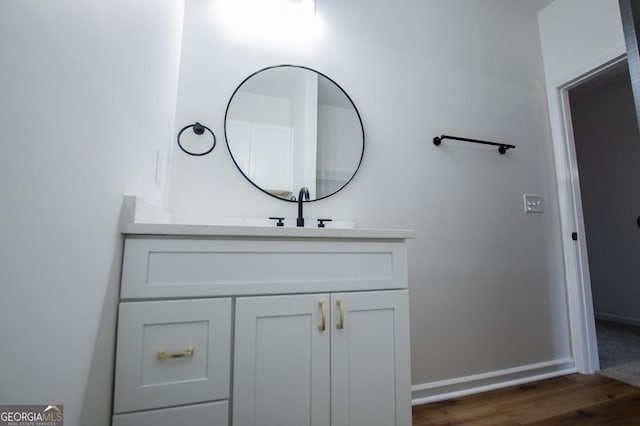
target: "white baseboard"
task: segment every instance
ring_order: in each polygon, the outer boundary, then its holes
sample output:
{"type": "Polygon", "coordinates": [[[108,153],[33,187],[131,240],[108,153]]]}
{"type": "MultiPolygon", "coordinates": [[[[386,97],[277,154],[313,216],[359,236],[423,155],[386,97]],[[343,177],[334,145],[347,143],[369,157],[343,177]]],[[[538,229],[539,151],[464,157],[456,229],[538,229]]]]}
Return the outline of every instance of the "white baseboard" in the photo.
{"type": "Polygon", "coordinates": [[[567,358],[485,373],[412,386],[412,405],[417,405],[465,396],[473,394],[550,378],[570,374],[577,372],[573,358],[567,358]]]}
{"type": "Polygon", "coordinates": [[[629,325],[636,326],[640,326],[640,319],[636,318],[627,317],[613,314],[610,314],[599,312],[594,313],[596,319],[602,320],[619,323],[629,325]]]}

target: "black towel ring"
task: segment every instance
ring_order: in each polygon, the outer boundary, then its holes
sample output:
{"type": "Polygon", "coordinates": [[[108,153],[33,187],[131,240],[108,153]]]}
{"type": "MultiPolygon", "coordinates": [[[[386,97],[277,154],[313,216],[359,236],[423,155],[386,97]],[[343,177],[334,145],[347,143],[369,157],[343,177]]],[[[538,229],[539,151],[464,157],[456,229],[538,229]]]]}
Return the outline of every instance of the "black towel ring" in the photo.
{"type": "Polygon", "coordinates": [[[177,141],[178,145],[182,151],[189,155],[196,156],[203,156],[211,152],[215,148],[216,144],[216,137],[212,130],[198,122],[184,127],[179,131],[177,137],[177,141]],[[211,135],[213,140],[213,144],[207,151],[200,153],[194,153],[189,151],[184,148],[181,144],[180,138],[183,132],[189,128],[193,128],[193,132],[197,135],[201,135],[207,130],[211,135]]]}

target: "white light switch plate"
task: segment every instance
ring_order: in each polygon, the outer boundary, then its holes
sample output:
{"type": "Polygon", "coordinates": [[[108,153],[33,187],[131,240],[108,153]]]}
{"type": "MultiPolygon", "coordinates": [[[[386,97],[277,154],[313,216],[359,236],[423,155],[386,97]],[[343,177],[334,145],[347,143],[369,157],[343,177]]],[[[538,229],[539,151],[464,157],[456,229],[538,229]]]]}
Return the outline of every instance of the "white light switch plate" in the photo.
{"type": "Polygon", "coordinates": [[[541,195],[533,194],[523,194],[525,212],[530,213],[543,213],[544,209],[543,197],[541,195]]]}

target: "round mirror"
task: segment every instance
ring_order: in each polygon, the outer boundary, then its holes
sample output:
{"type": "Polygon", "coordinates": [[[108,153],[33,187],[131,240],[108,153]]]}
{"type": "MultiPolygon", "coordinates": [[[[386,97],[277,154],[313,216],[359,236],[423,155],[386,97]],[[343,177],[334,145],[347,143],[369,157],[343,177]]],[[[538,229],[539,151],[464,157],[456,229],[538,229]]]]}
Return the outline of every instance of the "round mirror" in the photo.
{"type": "Polygon", "coordinates": [[[360,116],[353,102],[343,89],[328,77],[314,70],[302,66],[280,65],[263,69],[247,77],[234,92],[228,104],[225,116],[225,135],[229,151],[236,165],[245,177],[259,189],[275,197],[295,202],[301,187],[307,187],[312,201],[328,197],[343,188],[354,176],[360,165],[364,150],[364,130],[360,116]]]}

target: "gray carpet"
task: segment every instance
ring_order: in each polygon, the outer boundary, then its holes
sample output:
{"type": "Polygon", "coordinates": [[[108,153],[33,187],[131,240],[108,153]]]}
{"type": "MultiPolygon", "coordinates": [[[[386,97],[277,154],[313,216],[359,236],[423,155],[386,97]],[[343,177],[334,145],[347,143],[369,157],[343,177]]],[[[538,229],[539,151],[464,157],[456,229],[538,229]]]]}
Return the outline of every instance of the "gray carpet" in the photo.
{"type": "Polygon", "coordinates": [[[640,387],[640,327],[636,327],[608,322],[600,320],[596,322],[596,329],[601,370],[599,373],[603,375],[635,386],[640,387]]]}

